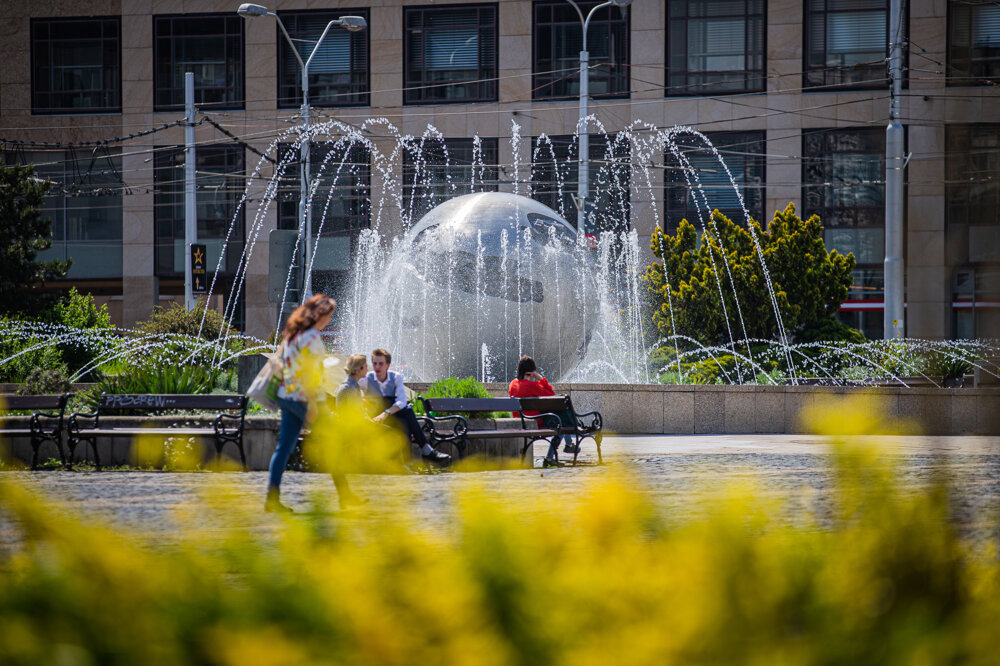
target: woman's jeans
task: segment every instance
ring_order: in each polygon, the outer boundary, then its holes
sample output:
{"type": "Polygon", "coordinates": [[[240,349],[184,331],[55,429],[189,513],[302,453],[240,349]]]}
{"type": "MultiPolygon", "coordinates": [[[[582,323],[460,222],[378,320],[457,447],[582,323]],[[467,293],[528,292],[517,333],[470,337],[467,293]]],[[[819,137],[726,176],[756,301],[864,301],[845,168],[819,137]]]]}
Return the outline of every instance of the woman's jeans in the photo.
{"type": "Polygon", "coordinates": [[[277,401],[280,407],[281,419],[278,444],[269,464],[269,489],[275,489],[279,488],[282,476],[290,456],[294,449],[304,425],[308,406],[306,402],[285,399],[279,397],[277,401]]]}

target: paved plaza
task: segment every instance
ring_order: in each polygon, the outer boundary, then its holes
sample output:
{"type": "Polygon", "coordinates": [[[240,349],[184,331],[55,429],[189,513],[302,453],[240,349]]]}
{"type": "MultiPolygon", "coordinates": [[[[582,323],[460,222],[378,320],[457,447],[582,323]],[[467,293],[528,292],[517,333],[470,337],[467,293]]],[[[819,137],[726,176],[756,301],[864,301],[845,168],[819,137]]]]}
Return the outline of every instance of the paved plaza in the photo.
{"type": "MultiPolygon", "coordinates": [[[[653,436],[610,436],[604,442],[605,464],[597,466],[593,446],[586,446],[579,466],[571,468],[404,475],[352,475],[355,490],[370,501],[365,506],[339,512],[328,475],[288,472],[283,483],[283,500],[304,515],[320,512],[354,521],[379,521],[404,514],[431,529],[446,528],[457,499],[474,489],[524,512],[552,510],[580,500],[591,483],[618,478],[646,495],[669,515],[682,516],[705,505],[694,498],[733,488],[752,487],[763,496],[784,500],[789,519],[813,513],[823,503],[832,484],[831,448],[824,438],[804,435],[653,436]]],[[[170,542],[182,509],[198,507],[202,493],[221,483],[237,504],[252,508],[262,506],[267,473],[61,472],[9,472],[0,474],[0,480],[17,482],[52,499],[61,507],[76,511],[125,531],[143,532],[155,541],[170,542]]],[[[955,518],[969,530],[992,529],[1000,512],[1000,437],[910,437],[879,437],[885,459],[898,463],[903,483],[915,487],[944,472],[953,480],[955,518]]],[[[249,524],[218,512],[199,517],[199,527],[211,529],[249,528],[266,532],[281,524],[277,518],[262,513],[249,524]]]]}

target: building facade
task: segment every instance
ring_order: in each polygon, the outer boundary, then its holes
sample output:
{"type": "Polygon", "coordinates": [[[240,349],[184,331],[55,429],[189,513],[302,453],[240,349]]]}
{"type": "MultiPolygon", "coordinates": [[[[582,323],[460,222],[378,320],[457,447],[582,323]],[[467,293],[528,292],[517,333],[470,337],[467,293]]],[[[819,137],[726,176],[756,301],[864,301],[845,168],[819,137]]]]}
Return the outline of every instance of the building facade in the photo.
{"type": "MultiPolygon", "coordinates": [[[[301,100],[297,61],[272,19],[238,17],[236,0],[80,0],[71,4],[10,0],[0,46],[7,62],[0,70],[0,132],[5,162],[30,162],[55,183],[45,205],[55,227],[51,256],[74,258],[67,282],[108,301],[116,322],[128,327],[183,293],[183,76],[196,73],[198,242],[206,243],[217,293],[229,294],[213,304],[237,312],[236,322],[258,336],[273,331],[277,308],[268,296],[269,231],[298,228],[298,174],[286,131],[297,122],[301,100]],[[273,204],[257,224],[256,201],[241,202],[247,180],[281,164],[289,166],[273,204]]],[[[764,221],[792,201],[801,215],[821,214],[828,247],[856,254],[855,286],[840,315],[872,337],[881,337],[884,236],[885,127],[888,117],[889,0],[636,0],[625,14],[613,7],[597,13],[589,29],[591,111],[609,134],[631,127],[689,126],[706,134],[721,152],[750,214],[764,221]]],[[[386,125],[365,125],[367,142],[336,158],[348,168],[335,176],[320,167],[331,143],[313,148],[313,169],[337,195],[328,199],[318,265],[334,293],[345,285],[358,236],[378,216],[382,232],[397,233],[433,201],[472,189],[514,190],[518,170],[530,159],[531,192],[575,222],[575,165],[555,163],[575,156],[579,85],[580,19],[564,0],[505,0],[483,3],[397,0],[282,0],[274,8],[304,55],[329,20],[349,14],[367,19],[365,32],[331,31],[310,67],[310,99],[316,121],[335,119],[355,128],[376,117],[419,140],[431,125],[441,134],[420,151],[404,149],[386,125]],[[380,197],[399,182],[399,197],[380,197]],[[515,122],[524,145],[510,139],[515,122]],[[372,151],[393,159],[375,164],[372,151]]],[[[901,103],[908,159],[905,174],[906,335],[950,339],[1000,335],[1000,6],[989,0],[914,0],[905,4],[906,80],[901,103]]],[[[679,158],[696,167],[708,207],[742,216],[738,196],[703,145],[690,137],[678,139],[678,151],[649,156],[642,188],[634,175],[610,188],[594,177],[595,211],[623,206],[640,237],[698,215],[679,158]]],[[[595,165],[636,158],[594,132],[589,147],[595,165]]]]}

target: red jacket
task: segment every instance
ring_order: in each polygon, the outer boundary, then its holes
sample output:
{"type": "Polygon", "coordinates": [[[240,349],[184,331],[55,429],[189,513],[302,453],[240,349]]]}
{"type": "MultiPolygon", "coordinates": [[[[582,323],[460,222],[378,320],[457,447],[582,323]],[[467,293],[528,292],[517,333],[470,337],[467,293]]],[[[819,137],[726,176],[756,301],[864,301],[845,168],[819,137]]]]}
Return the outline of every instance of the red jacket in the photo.
{"type": "MultiPolygon", "coordinates": [[[[516,379],[512,380],[509,386],[508,393],[510,397],[538,397],[551,396],[555,395],[555,391],[549,383],[547,379],[543,378],[539,381],[534,381],[527,379],[522,380],[516,379]]],[[[536,411],[529,412],[525,411],[525,416],[534,416],[540,413],[536,411]]],[[[516,411],[513,415],[517,416],[516,411]]]]}

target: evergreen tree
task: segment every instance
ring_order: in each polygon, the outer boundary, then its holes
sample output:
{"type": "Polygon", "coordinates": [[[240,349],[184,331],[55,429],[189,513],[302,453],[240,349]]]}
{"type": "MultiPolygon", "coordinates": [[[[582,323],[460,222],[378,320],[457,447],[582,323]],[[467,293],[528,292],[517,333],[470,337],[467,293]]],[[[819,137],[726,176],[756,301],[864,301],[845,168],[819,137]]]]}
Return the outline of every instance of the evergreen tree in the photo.
{"type": "Polygon", "coordinates": [[[46,282],[65,277],[71,262],[55,260],[47,262],[37,260],[37,253],[52,246],[51,219],[42,216],[39,208],[51,184],[34,178],[34,166],[0,166],[0,313],[29,316],[36,316],[49,307],[58,299],[58,295],[45,293],[41,287],[46,282]]]}
{"type": "Polygon", "coordinates": [[[861,340],[860,333],[838,322],[835,315],[853,280],[854,256],[826,250],[820,218],[815,215],[804,221],[796,215],[793,203],[783,211],[778,211],[765,231],[757,221],[751,220],[752,232],[761,246],[759,252],[747,227],[733,222],[717,211],[712,212],[710,228],[699,237],[693,226],[684,219],[673,236],[656,229],[651,240],[651,250],[663,262],[650,264],[643,278],[654,304],[653,322],[662,336],[677,334],[688,336],[707,346],[748,338],[779,339],[779,330],[760,257],[761,250],[789,341],[802,341],[822,339],[861,340]]]}

